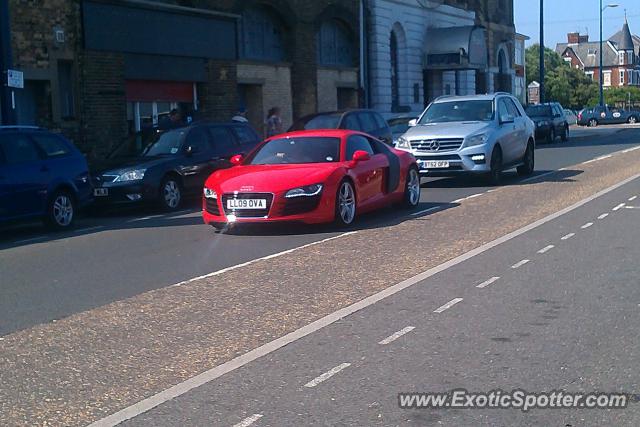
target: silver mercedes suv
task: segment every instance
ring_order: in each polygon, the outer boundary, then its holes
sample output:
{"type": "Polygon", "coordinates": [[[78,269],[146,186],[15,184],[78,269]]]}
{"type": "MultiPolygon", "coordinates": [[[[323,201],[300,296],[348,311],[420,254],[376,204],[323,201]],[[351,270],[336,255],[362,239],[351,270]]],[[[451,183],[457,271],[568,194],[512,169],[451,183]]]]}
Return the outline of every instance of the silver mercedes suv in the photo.
{"type": "Polygon", "coordinates": [[[516,168],[519,175],[531,175],[535,164],[535,127],[524,111],[518,100],[510,94],[500,92],[486,95],[456,96],[445,96],[438,98],[430,104],[418,119],[412,123],[408,131],[397,140],[396,148],[410,152],[417,158],[423,176],[452,175],[463,173],[480,174],[486,176],[494,184],[499,184],[504,170],[516,168]]]}

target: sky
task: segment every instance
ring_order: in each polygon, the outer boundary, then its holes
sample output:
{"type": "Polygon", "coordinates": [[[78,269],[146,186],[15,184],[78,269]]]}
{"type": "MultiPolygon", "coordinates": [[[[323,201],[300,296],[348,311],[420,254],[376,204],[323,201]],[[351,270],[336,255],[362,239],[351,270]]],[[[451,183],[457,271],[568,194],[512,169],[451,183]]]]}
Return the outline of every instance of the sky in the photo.
{"type": "MultiPolygon", "coordinates": [[[[591,41],[599,41],[599,0],[544,0],[545,40],[545,46],[555,49],[556,43],[566,42],[566,33],[571,32],[589,33],[591,41]]],[[[603,5],[617,3],[619,7],[606,9],[603,14],[603,39],[607,39],[621,28],[624,22],[625,7],[631,32],[640,35],[640,0],[603,0],[603,5]]],[[[514,9],[516,32],[532,37],[526,44],[530,45],[539,41],[539,0],[514,0],[514,9]]]]}

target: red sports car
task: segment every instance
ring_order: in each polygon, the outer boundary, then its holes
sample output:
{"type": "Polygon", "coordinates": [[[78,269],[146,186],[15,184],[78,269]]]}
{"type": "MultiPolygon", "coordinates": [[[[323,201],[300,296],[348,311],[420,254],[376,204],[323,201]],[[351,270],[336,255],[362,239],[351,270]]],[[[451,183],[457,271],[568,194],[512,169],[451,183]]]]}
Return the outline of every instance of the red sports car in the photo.
{"type": "Polygon", "coordinates": [[[220,229],[230,223],[253,223],[283,221],[300,222],[309,224],[335,221],[336,225],[345,226],[351,224],[357,215],[394,203],[401,203],[408,207],[417,206],[420,198],[420,179],[415,158],[409,153],[397,150],[366,134],[347,130],[314,130],[282,134],[266,140],[245,158],[236,155],[231,162],[237,166],[213,173],[205,182],[203,204],[204,222],[220,229]]]}

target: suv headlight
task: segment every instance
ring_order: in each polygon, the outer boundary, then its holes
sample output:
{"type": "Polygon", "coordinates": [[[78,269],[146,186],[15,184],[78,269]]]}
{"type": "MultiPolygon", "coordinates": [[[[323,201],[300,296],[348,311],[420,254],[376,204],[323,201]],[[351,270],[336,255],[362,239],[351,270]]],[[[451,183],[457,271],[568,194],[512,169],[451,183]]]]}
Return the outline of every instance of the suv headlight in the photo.
{"type": "Polygon", "coordinates": [[[480,145],[486,143],[488,140],[488,135],[486,134],[476,134],[478,135],[473,135],[467,138],[466,141],[466,146],[468,147],[480,145]]]}
{"type": "Polygon", "coordinates": [[[204,195],[205,198],[212,199],[217,199],[217,193],[211,189],[206,187],[205,187],[203,191],[204,195]]]}
{"type": "Polygon", "coordinates": [[[144,177],[146,170],[147,169],[135,169],[137,170],[132,170],[121,173],[113,182],[120,182],[135,181],[142,180],[144,177]]]}
{"type": "Polygon", "coordinates": [[[405,149],[411,149],[411,145],[409,141],[409,140],[402,136],[400,136],[397,140],[396,144],[396,148],[405,149]]]}
{"type": "Polygon", "coordinates": [[[549,124],[549,122],[547,121],[541,121],[537,123],[538,128],[539,127],[548,126],[549,124]]]}
{"type": "Polygon", "coordinates": [[[322,184],[313,184],[315,185],[310,185],[292,189],[288,191],[285,195],[286,198],[305,197],[315,196],[321,193],[323,186],[322,184]]]}

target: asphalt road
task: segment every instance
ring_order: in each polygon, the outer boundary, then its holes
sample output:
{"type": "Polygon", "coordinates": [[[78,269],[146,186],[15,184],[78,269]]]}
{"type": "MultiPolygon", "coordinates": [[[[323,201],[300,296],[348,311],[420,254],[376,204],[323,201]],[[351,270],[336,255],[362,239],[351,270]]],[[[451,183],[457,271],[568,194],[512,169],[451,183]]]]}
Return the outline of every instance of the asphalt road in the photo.
{"type": "Polygon", "coordinates": [[[526,413],[518,409],[399,409],[399,392],[442,392],[463,388],[474,392],[521,389],[538,393],[543,391],[640,393],[640,373],[637,364],[640,347],[637,330],[640,301],[639,274],[640,240],[640,180],[635,180],[574,210],[450,268],[362,310],[124,423],[128,426],[286,426],[429,426],[433,425],[550,426],[640,426],[640,401],[635,398],[626,409],[535,409],[526,413]]]}
{"type": "MultiPolygon", "coordinates": [[[[61,318],[218,270],[338,235],[336,231],[327,227],[284,226],[244,230],[234,234],[215,234],[211,228],[202,224],[196,202],[190,209],[171,215],[160,215],[152,211],[137,211],[82,219],[75,231],[62,234],[45,234],[39,224],[0,229],[0,267],[2,286],[0,302],[0,336],[38,324],[61,318]]],[[[594,129],[581,129],[574,132],[578,137],[566,143],[538,146],[536,176],[640,144],[640,129],[625,127],[601,127],[594,129]]],[[[460,200],[490,190],[480,181],[467,178],[424,179],[420,211],[448,206],[460,200]]],[[[374,228],[403,221],[405,213],[389,209],[359,219],[354,229],[374,228]]],[[[504,185],[517,184],[523,182],[513,173],[508,173],[504,185]]]]}

